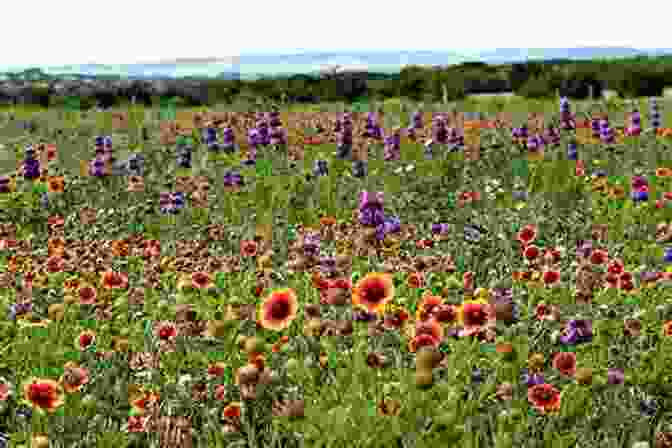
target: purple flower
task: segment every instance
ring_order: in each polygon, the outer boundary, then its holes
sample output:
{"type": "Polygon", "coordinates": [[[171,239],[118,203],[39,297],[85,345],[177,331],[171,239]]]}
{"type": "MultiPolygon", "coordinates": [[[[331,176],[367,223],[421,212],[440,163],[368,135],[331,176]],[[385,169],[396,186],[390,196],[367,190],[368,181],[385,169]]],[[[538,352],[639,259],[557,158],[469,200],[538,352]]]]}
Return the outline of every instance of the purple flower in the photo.
{"type": "Polygon", "coordinates": [[[353,320],[361,322],[368,322],[376,320],[377,317],[376,313],[365,311],[367,310],[365,310],[358,309],[353,312],[353,320]]]}
{"type": "Polygon", "coordinates": [[[623,369],[617,368],[612,368],[608,369],[608,384],[613,385],[618,385],[623,384],[624,380],[624,373],[623,369]]]}
{"type": "Polygon", "coordinates": [[[320,246],[320,237],[319,233],[313,232],[309,232],[304,236],[303,241],[303,248],[305,256],[316,256],[319,254],[320,246]]]}
{"type": "Polygon", "coordinates": [[[273,145],[282,145],[287,144],[287,140],[286,133],[284,129],[279,127],[273,129],[270,134],[270,144],[273,145]]]}
{"type": "Polygon", "coordinates": [[[449,225],[444,223],[436,223],[431,225],[431,233],[436,234],[443,234],[447,233],[449,229],[449,225]]]}
{"type": "Polygon", "coordinates": [[[545,382],[543,374],[539,373],[530,375],[528,370],[529,369],[525,368],[521,370],[521,382],[526,384],[528,387],[544,383],[545,382]]]}
{"type": "Polygon", "coordinates": [[[40,177],[40,164],[38,160],[34,159],[26,159],[23,163],[23,174],[26,179],[34,179],[40,177]]]}
{"type": "Polygon", "coordinates": [[[658,405],[654,400],[650,399],[645,399],[640,401],[640,410],[641,414],[645,416],[652,417],[656,415],[658,411],[658,405]]]}
{"type": "Polygon", "coordinates": [[[592,326],[592,321],[583,319],[579,320],[570,320],[567,324],[564,330],[564,334],[560,335],[559,341],[563,344],[572,345],[582,343],[591,342],[593,337],[592,326]]]}
{"type": "Polygon", "coordinates": [[[230,170],[232,171],[227,171],[224,176],[224,185],[228,187],[235,186],[240,186],[243,184],[243,180],[241,174],[236,171],[230,170]]]}
{"type": "Polygon", "coordinates": [[[89,169],[89,174],[92,176],[96,177],[100,177],[104,176],[104,167],[105,163],[104,162],[101,158],[97,157],[97,158],[93,160],[90,164],[89,169]]]}
{"type": "Polygon", "coordinates": [[[634,176],[632,179],[631,184],[631,188],[634,189],[638,190],[645,186],[648,186],[648,181],[645,177],[641,176],[634,176]]]}
{"type": "Polygon", "coordinates": [[[326,256],[320,258],[319,266],[321,271],[326,274],[333,274],[336,269],[336,261],[335,257],[331,256],[326,256]]]}
{"type": "Polygon", "coordinates": [[[587,241],[579,240],[577,243],[577,251],[576,253],[578,257],[582,257],[585,258],[590,256],[592,252],[592,243],[591,241],[587,241]]]}

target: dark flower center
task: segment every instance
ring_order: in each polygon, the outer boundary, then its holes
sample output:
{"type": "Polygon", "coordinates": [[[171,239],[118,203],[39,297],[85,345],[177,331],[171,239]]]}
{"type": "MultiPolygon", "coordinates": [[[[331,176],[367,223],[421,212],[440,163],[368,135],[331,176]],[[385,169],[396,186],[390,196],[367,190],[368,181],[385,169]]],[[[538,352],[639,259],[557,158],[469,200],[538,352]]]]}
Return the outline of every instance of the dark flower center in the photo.
{"type": "Polygon", "coordinates": [[[285,299],[281,299],[279,300],[275,300],[270,306],[270,314],[272,318],[279,319],[286,317],[289,313],[289,302],[285,299]]]}
{"type": "Polygon", "coordinates": [[[386,293],[384,286],[378,282],[373,282],[366,285],[362,294],[365,301],[373,303],[380,302],[385,297],[386,293]]]}

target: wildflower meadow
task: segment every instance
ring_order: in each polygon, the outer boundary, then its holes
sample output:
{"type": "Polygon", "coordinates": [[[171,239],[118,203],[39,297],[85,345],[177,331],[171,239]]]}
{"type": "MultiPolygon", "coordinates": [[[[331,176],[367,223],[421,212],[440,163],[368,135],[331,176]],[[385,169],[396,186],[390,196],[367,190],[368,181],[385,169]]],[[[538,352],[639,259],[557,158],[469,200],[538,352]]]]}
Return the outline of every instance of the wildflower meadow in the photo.
{"type": "Polygon", "coordinates": [[[232,111],[222,107],[192,109],[129,107],[109,111],[9,108],[0,113],[0,308],[0,447],[543,447],[672,447],[672,141],[663,99],[587,102],[560,98],[542,102],[423,104],[403,100],[378,104],[321,106],[319,111],[271,105],[232,111]]]}

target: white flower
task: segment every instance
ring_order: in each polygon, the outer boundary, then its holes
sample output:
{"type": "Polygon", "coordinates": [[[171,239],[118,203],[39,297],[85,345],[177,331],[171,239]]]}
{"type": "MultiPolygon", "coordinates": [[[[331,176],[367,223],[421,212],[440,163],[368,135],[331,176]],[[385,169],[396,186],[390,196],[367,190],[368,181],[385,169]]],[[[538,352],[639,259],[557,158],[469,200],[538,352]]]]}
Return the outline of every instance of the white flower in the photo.
{"type": "Polygon", "coordinates": [[[632,448],[649,448],[650,446],[649,442],[643,441],[639,441],[634,443],[633,442],[632,448]]]}
{"type": "Polygon", "coordinates": [[[181,375],[178,380],[178,384],[181,386],[183,386],[188,383],[192,380],[192,376],[188,374],[184,374],[186,375],[181,375]]]}

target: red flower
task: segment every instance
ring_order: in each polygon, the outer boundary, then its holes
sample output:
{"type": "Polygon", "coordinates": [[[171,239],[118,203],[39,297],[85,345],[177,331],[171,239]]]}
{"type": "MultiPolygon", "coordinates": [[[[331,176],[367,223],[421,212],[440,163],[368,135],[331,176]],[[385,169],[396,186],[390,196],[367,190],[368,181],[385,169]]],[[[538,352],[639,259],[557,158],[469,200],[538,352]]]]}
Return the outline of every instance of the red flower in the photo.
{"type": "Polygon", "coordinates": [[[241,256],[246,257],[254,257],[257,253],[258,246],[255,240],[243,240],[240,244],[240,252],[241,256]]]}
{"type": "Polygon", "coordinates": [[[593,250],[590,256],[590,261],[592,264],[599,265],[606,263],[608,259],[608,253],[605,251],[601,249],[595,249],[597,250],[593,250]]]}
{"type": "Polygon", "coordinates": [[[370,273],[359,280],[352,293],[352,303],[355,305],[361,305],[367,308],[369,312],[377,312],[381,311],[385,304],[393,299],[395,290],[391,275],[384,273],[370,273]]]}
{"type": "Polygon", "coordinates": [[[433,314],[434,319],[440,323],[447,323],[454,322],[457,318],[457,311],[455,306],[450,304],[445,304],[437,307],[433,314]]]}
{"type": "Polygon", "coordinates": [[[64,218],[61,216],[57,215],[53,215],[48,218],[48,224],[50,227],[53,226],[59,226],[64,224],[64,218]]]}
{"type": "Polygon", "coordinates": [[[554,249],[549,249],[545,250],[544,255],[544,257],[549,263],[554,264],[559,262],[561,257],[561,253],[559,249],[553,248],[554,249]]]}
{"type": "Polygon", "coordinates": [[[523,227],[518,233],[516,239],[524,245],[528,245],[529,244],[536,239],[537,233],[537,229],[536,225],[530,224],[523,227]]]}
{"type": "Polygon", "coordinates": [[[82,352],[92,345],[95,341],[95,333],[91,331],[87,330],[80,333],[78,337],[76,342],[82,352]]]}
{"type": "Polygon", "coordinates": [[[216,377],[221,377],[223,376],[225,372],[226,366],[224,363],[218,362],[216,363],[210,364],[207,369],[207,373],[209,376],[216,377]]]}
{"type": "Polygon", "coordinates": [[[428,334],[420,334],[412,338],[408,345],[408,350],[411,352],[415,352],[421,347],[431,346],[432,347],[436,347],[440,344],[440,340],[435,338],[428,334]]]}
{"type": "Polygon", "coordinates": [[[259,311],[259,321],[263,328],[280,331],[288,327],[296,317],[298,308],[297,296],[293,289],[287,288],[274,291],[260,306],[259,311]]]}
{"type": "Polygon", "coordinates": [[[576,371],[576,354],[572,352],[561,352],[556,354],[553,358],[553,367],[560,371],[563,375],[568,376],[573,376],[576,371]]]}
{"type": "Polygon", "coordinates": [[[145,240],[143,243],[143,257],[146,258],[157,257],[161,255],[160,241],[156,240],[145,240]]]}
{"type": "Polygon", "coordinates": [[[560,393],[553,385],[543,383],[545,384],[539,384],[528,388],[528,400],[532,405],[533,407],[542,412],[556,411],[560,409],[560,393]]]}
{"type": "Polygon", "coordinates": [[[472,328],[481,327],[485,324],[489,317],[488,314],[488,308],[484,305],[480,303],[466,303],[462,305],[460,313],[461,319],[465,328],[472,328]]]}
{"type": "Polygon", "coordinates": [[[78,289],[79,298],[80,304],[85,305],[91,305],[96,303],[97,292],[95,288],[87,285],[84,285],[78,289]]]}
{"type": "Polygon", "coordinates": [[[61,386],[58,382],[48,379],[32,378],[24,384],[23,389],[24,399],[28,401],[31,407],[41,409],[51,413],[64,404],[63,395],[63,390],[61,386]]]}
{"type": "Polygon", "coordinates": [[[435,242],[431,239],[421,239],[417,241],[416,242],[416,247],[419,249],[432,248],[435,242]]]}
{"type": "Polygon", "coordinates": [[[129,416],[127,425],[128,429],[128,432],[133,433],[139,433],[146,432],[149,420],[149,416],[137,415],[129,416]]]}
{"type": "Polygon", "coordinates": [[[474,273],[470,271],[463,273],[463,289],[468,290],[472,289],[473,287],[473,279],[474,273]]]}
{"type": "Polygon", "coordinates": [[[58,256],[53,256],[48,258],[47,263],[47,271],[51,273],[62,272],[64,268],[65,262],[62,257],[58,256]]]}
{"type": "Polygon", "coordinates": [[[107,271],[102,274],[102,281],[104,289],[125,289],[128,285],[128,279],[127,275],[122,273],[111,271],[107,271]]]}
{"type": "Polygon", "coordinates": [[[165,341],[173,339],[177,336],[177,330],[174,324],[170,322],[160,322],[156,327],[156,334],[160,340],[164,340],[165,341]]]}
{"type": "Polygon", "coordinates": [[[538,247],[534,245],[530,245],[525,247],[524,248],[523,253],[526,259],[531,261],[532,260],[536,259],[539,255],[540,251],[538,247]]]}
{"type": "Polygon", "coordinates": [[[615,274],[617,275],[622,273],[624,268],[624,265],[621,260],[613,260],[609,265],[607,271],[610,273],[615,274]]]}
{"type": "Polygon", "coordinates": [[[539,303],[535,309],[535,315],[538,320],[559,320],[559,308],[554,305],[548,305],[544,303],[539,303]]]}
{"type": "Polygon", "coordinates": [[[546,270],[543,274],[543,280],[545,285],[552,285],[556,283],[560,280],[560,272],[556,270],[546,270]]]}
{"type": "Polygon", "coordinates": [[[624,291],[631,291],[634,289],[635,289],[634,283],[631,281],[622,281],[618,284],[620,285],[620,289],[624,291]]]}
{"type": "Polygon", "coordinates": [[[201,289],[210,287],[214,286],[211,276],[206,272],[202,272],[200,271],[192,273],[191,278],[191,282],[192,286],[196,289],[201,289]]]}

